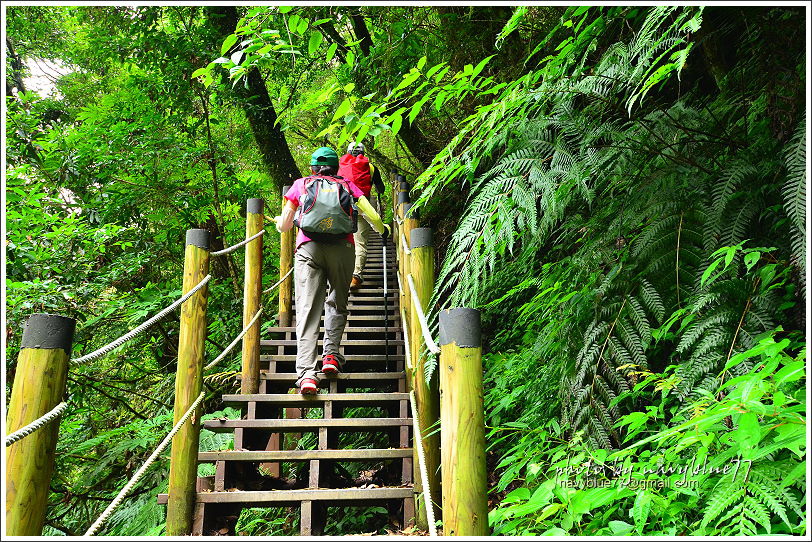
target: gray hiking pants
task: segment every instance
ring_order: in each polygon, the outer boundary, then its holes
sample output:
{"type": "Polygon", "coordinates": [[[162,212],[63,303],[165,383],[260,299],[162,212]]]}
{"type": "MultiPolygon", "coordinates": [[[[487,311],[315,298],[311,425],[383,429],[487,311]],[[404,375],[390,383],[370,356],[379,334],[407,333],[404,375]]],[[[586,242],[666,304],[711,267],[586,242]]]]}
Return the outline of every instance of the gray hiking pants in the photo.
{"type": "Polygon", "coordinates": [[[374,231],[371,225],[366,217],[363,213],[359,213],[357,231],[354,235],[355,245],[355,260],[353,274],[359,277],[363,277],[362,273],[367,259],[367,244],[371,235],[374,231]]]}
{"type": "Polygon", "coordinates": [[[338,358],[340,365],[344,366],[344,357],[338,352],[348,313],[347,304],[354,263],[354,246],[348,241],[332,244],[311,241],[303,244],[296,251],[294,264],[297,344],[296,368],[298,379],[295,385],[299,386],[304,378],[311,378],[318,381],[316,374],[318,361],[317,352],[320,322],[323,306],[325,334],[323,345],[323,355],[332,354],[338,358]]]}

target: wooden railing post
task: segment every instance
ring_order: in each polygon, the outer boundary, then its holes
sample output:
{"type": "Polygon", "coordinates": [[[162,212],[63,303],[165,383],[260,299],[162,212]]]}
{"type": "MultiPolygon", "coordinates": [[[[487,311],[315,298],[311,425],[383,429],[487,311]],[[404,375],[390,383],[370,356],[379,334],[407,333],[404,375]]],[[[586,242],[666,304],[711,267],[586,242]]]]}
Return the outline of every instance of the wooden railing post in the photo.
{"type": "MultiPolygon", "coordinates": [[[[169,480],[166,527],[167,534],[172,537],[191,534],[195,500],[200,424],[200,405],[197,410],[172,439],[169,480]]],[[[174,422],[176,424],[201,393],[203,360],[207,330],[206,315],[209,285],[205,285],[183,304],[181,310],[177,368],[175,385],[174,422]]],[[[187,293],[209,274],[210,234],[206,229],[187,230],[185,253],[183,283],[183,294],[187,293]]]]}
{"type": "MultiPolygon", "coordinates": [[[[278,325],[285,327],[292,325],[292,309],[293,275],[279,285],[279,312],[278,325]]],[[[294,245],[296,233],[295,227],[290,230],[280,234],[280,281],[290,270],[293,264],[294,245]]],[[[289,190],[290,186],[285,186],[282,190],[283,195],[289,190]]],[[[283,197],[282,206],[284,209],[285,201],[283,197]]]]}
{"type": "MultiPolygon", "coordinates": [[[[440,435],[433,429],[440,415],[439,379],[436,370],[427,384],[424,374],[427,355],[424,338],[417,314],[417,307],[412,302],[409,319],[409,342],[412,362],[414,367],[413,386],[416,398],[425,459],[432,499],[436,504],[441,501],[440,451],[440,435]]],[[[410,272],[413,278],[417,296],[424,311],[428,312],[429,303],[433,294],[435,258],[431,228],[415,228],[410,230],[410,272]]],[[[416,524],[422,530],[428,530],[427,512],[423,500],[416,497],[417,509],[416,524]]],[[[415,492],[420,493],[424,490],[420,476],[418,459],[414,456],[414,468],[415,492]]],[[[435,517],[440,519],[441,511],[439,506],[435,506],[435,517]]]]}
{"type": "Polygon", "coordinates": [[[440,311],[439,322],[441,353],[438,368],[440,374],[443,528],[445,536],[483,536],[489,534],[488,517],[482,365],[481,356],[480,311],[468,308],[455,308],[440,311]]]}
{"type": "MultiPolygon", "coordinates": [[[[243,327],[247,326],[261,306],[262,284],[263,237],[261,236],[245,245],[245,265],[243,327]]],[[[260,339],[261,317],[244,336],[242,343],[242,369],[241,394],[257,394],[259,387],[260,363],[260,339]]],[[[259,198],[252,198],[247,201],[246,224],[246,239],[264,230],[264,200],[259,198]]]]}
{"type": "MultiPolygon", "coordinates": [[[[7,433],[13,433],[49,412],[60,403],[64,395],[67,374],[75,326],[75,319],[42,313],[30,315],[24,327],[7,417],[7,433]]],[[[45,520],[48,497],[54,465],[54,456],[59,430],[59,420],[54,420],[6,448],[6,534],[10,536],[40,536],[45,520]]]]}

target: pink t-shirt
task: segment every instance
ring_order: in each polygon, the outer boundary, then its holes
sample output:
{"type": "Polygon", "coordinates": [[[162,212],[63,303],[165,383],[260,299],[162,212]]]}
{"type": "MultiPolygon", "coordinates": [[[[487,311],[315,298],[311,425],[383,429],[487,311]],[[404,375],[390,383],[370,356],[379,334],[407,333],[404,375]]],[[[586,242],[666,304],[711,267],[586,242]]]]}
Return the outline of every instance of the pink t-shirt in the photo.
{"type": "MultiPolygon", "coordinates": [[[[305,180],[310,177],[304,177],[296,180],[284,196],[285,199],[293,203],[297,208],[300,204],[301,200],[305,193],[305,180]]],[[[352,182],[339,176],[313,175],[319,177],[323,177],[332,179],[344,185],[356,199],[364,195],[362,191],[352,182]]],[[[300,228],[296,240],[296,248],[307,242],[312,241],[300,228]]],[[[353,234],[348,234],[347,239],[350,243],[354,244],[353,234]]]]}

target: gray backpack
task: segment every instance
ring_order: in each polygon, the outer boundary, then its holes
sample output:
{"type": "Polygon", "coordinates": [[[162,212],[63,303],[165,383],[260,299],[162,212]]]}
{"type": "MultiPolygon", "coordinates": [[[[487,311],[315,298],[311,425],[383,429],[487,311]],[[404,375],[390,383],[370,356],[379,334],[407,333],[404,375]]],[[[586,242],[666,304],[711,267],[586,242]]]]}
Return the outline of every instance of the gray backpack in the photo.
{"type": "Polygon", "coordinates": [[[343,183],[339,182],[339,178],[331,177],[312,176],[304,178],[304,192],[295,216],[294,223],[310,238],[315,241],[326,242],[338,242],[346,239],[347,235],[357,231],[357,209],[355,205],[353,196],[343,183]]]}

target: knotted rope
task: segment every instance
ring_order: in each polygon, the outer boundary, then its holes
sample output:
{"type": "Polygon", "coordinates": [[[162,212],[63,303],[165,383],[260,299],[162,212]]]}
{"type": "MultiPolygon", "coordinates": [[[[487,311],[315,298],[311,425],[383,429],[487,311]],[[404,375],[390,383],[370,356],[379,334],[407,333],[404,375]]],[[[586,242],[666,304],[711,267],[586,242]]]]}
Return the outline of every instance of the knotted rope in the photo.
{"type": "Polygon", "coordinates": [[[56,406],[50,411],[22,428],[6,436],[5,445],[6,447],[27,436],[59,417],[60,414],[64,411],[68,403],[63,401],[56,406]]]}
{"type": "Polygon", "coordinates": [[[264,309],[260,308],[256,313],[252,320],[248,324],[241,332],[226,348],[219,356],[203,368],[204,371],[209,369],[215,365],[226,356],[251,328],[255,325],[264,309]]]}
{"type": "Polygon", "coordinates": [[[270,292],[276,288],[283,282],[284,282],[290,274],[295,270],[292,266],[291,269],[278,281],[273,285],[261,293],[266,294],[270,292]]]}
{"type": "Polygon", "coordinates": [[[79,363],[96,359],[108,353],[141,333],[150,327],[188,299],[207,283],[211,279],[211,275],[206,275],[197,285],[184,295],[169,306],[136,328],[101,348],[91,353],[73,360],[74,363],[79,363]]]}
{"type": "Polygon", "coordinates": [[[232,252],[245,245],[251,241],[266,234],[266,230],[262,230],[256,234],[244,240],[239,243],[232,246],[219,251],[211,252],[210,255],[213,256],[219,256],[227,254],[232,252]]]}
{"type": "Polygon", "coordinates": [[[96,532],[112,513],[142,477],[148,468],[168,445],[174,436],[189,418],[205,396],[202,391],[200,394],[152,454],[124,487],[91,527],[87,531],[83,536],[93,536],[96,532]]]}

